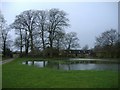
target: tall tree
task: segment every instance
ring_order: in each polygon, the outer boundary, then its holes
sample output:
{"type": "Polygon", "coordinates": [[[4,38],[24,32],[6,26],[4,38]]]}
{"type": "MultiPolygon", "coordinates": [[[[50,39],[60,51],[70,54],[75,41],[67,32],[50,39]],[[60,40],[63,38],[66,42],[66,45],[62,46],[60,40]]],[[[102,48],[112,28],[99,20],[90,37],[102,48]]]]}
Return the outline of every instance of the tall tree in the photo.
{"type": "Polygon", "coordinates": [[[20,55],[22,55],[23,43],[23,32],[22,25],[18,23],[20,22],[17,20],[15,22],[10,25],[10,27],[15,29],[15,32],[18,36],[15,41],[15,46],[20,48],[20,55]]]}
{"type": "Polygon", "coordinates": [[[5,29],[4,29],[1,31],[2,35],[3,47],[3,55],[6,56],[6,52],[7,44],[8,35],[9,29],[7,28],[5,29]]]}
{"type": "MultiPolygon", "coordinates": [[[[22,26],[18,28],[21,29],[25,30],[26,34],[30,34],[29,35],[30,39],[30,41],[31,52],[34,51],[33,38],[33,33],[36,27],[35,24],[36,26],[35,20],[36,16],[36,12],[33,10],[28,10],[21,13],[22,14],[17,15],[14,22],[15,26],[21,25],[19,26],[22,26]],[[29,33],[27,33],[27,32],[28,32],[29,33]]],[[[18,27],[14,28],[17,29],[17,28],[18,27]]],[[[26,41],[27,41],[27,40],[26,39],[26,41]]]]}
{"type": "Polygon", "coordinates": [[[5,24],[6,22],[0,10],[0,48],[1,50],[0,51],[2,52],[2,40],[3,42],[2,37],[2,32],[4,28],[5,30],[5,24]]]}
{"type": "Polygon", "coordinates": [[[2,44],[3,52],[3,56],[6,56],[6,51],[8,47],[7,48],[8,44],[8,34],[10,30],[11,29],[7,26],[6,21],[4,18],[4,17],[0,11],[0,26],[1,32],[2,44]]]}
{"type": "Polygon", "coordinates": [[[68,22],[69,20],[66,16],[67,14],[63,11],[58,10],[60,9],[51,9],[50,11],[49,9],[48,22],[48,28],[49,38],[50,48],[53,48],[53,42],[55,39],[55,33],[59,30],[63,30],[64,27],[69,26],[68,22]]]}

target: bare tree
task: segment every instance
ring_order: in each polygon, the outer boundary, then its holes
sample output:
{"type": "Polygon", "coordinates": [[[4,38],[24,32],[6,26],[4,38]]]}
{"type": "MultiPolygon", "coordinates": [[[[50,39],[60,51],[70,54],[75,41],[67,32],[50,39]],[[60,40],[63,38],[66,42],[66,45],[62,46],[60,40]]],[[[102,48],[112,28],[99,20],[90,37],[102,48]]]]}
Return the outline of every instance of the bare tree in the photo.
{"type": "MultiPolygon", "coordinates": [[[[33,38],[33,33],[36,27],[35,28],[36,23],[35,22],[36,14],[34,10],[28,10],[23,12],[19,15],[17,15],[15,20],[14,23],[16,27],[15,28],[15,29],[20,29],[18,30],[22,29],[25,30],[26,34],[26,35],[29,34],[30,40],[31,53],[33,50],[34,52],[33,38]],[[20,25],[20,27],[18,28],[17,26],[20,25]],[[27,32],[28,32],[29,33],[27,33],[27,32]]],[[[27,41],[27,40],[26,39],[26,41],[27,41]]]]}
{"type": "Polygon", "coordinates": [[[116,52],[119,52],[117,50],[116,43],[118,40],[118,32],[116,30],[112,29],[107,31],[106,31],[102,33],[99,37],[96,37],[96,44],[95,49],[98,53],[98,51],[101,52],[101,56],[104,57],[115,57],[116,55],[115,56],[116,52]]]}
{"type": "MultiPolygon", "coordinates": [[[[60,9],[50,9],[49,11],[39,10],[29,10],[25,11],[18,15],[16,17],[14,23],[10,26],[13,28],[19,33],[19,45],[21,53],[22,53],[22,49],[24,45],[27,53],[28,51],[28,47],[30,46],[31,53],[35,48],[39,49],[42,45],[42,49],[45,50],[47,46],[49,48],[50,45],[51,57],[52,55],[52,49],[57,47],[59,50],[61,45],[60,45],[63,41],[64,34],[63,31],[65,27],[69,26],[68,21],[69,21],[67,17],[66,18],[67,14],[63,11],[58,10],[60,9]]],[[[17,44],[18,44],[17,40],[16,43],[17,44]]]]}
{"type": "Polygon", "coordinates": [[[59,52],[60,49],[64,49],[64,42],[65,32],[63,31],[58,31],[57,33],[56,31],[55,38],[54,45],[57,49],[59,52]]]}
{"type": "Polygon", "coordinates": [[[0,27],[1,31],[2,43],[3,52],[3,56],[6,56],[6,52],[8,39],[8,33],[10,30],[6,23],[6,19],[5,21],[4,17],[0,11],[0,27]]]}
{"type": "Polygon", "coordinates": [[[108,45],[113,46],[116,42],[118,38],[118,34],[116,30],[112,29],[111,30],[103,32],[99,37],[96,37],[96,45],[103,46],[108,45]]]}
{"type": "Polygon", "coordinates": [[[7,41],[9,29],[7,28],[5,29],[4,29],[1,31],[2,35],[3,47],[3,55],[6,56],[6,51],[7,45],[7,41]]]}
{"type": "Polygon", "coordinates": [[[65,36],[65,41],[64,39],[65,43],[65,46],[67,50],[70,50],[72,48],[78,48],[80,46],[78,41],[80,40],[77,38],[77,34],[74,32],[69,32],[71,33],[67,33],[65,36]]]}
{"type": "Polygon", "coordinates": [[[0,48],[1,50],[0,51],[2,52],[2,40],[3,42],[2,37],[2,32],[5,28],[6,22],[0,10],[0,48]]]}
{"type": "Polygon", "coordinates": [[[47,23],[47,13],[48,15],[47,11],[41,10],[37,10],[36,13],[37,13],[36,18],[36,23],[38,31],[39,34],[41,39],[42,39],[42,44],[43,50],[47,47],[45,46],[46,44],[45,40],[46,36],[46,34],[45,36],[47,29],[47,25],[46,27],[47,23]]]}
{"type": "Polygon", "coordinates": [[[86,45],[81,49],[84,50],[88,50],[90,48],[88,47],[90,46],[86,45]]]}
{"type": "Polygon", "coordinates": [[[24,34],[22,27],[22,25],[18,23],[20,22],[17,20],[9,26],[12,28],[10,29],[14,28],[15,30],[16,35],[18,35],[18,37],[16,39],[14,45],[15,43],[15,46],[20,48],[20,55],[22,55],[23,43],[23,32],[24,34]]]}
{"type": "Polygon", "coordinates": [[[63,30],[63,28],[69,25],[68,22],[69,21],[67,17],[66,16],[67,14],[63,11],[58,10],[60,9],[51,9],[50,11],[49,9],[48,22],[48,27],[49,39],[50,47],[53,48],[53,42],[55,39],[55,33],[59,30],[63,30]]]}
{"type": "Polygon", "coordinates": [[[14,44],[15,48],[20,49],[20,54],[22,54],[21,42],[21,38],[20,37],[16,37],[18,38],[15,38],[14,44]]]}

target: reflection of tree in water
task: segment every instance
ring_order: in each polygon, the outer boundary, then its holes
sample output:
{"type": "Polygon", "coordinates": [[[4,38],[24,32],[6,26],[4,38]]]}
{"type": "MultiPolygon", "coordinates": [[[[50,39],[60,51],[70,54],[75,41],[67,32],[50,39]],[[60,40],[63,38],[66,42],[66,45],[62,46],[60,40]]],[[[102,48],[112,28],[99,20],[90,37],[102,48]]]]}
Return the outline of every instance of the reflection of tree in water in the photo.
{"type": "MultiPolygon", "coordinates": [[[[47,66],[48,67],[58,69],[62,69],[62,65],[64,64],[60,63],[60,61],[48,61],[47,66]]],[[[71,70],[71,66],[70,68],[71,63],[68,61],[63,63],[67,66],[68,70],[71,70]]]]}
{"type": "Polygon", "coordinates": [[[59,69],[59,62],[55,61],[48,61],[47,65],[46,66],[46,67],[57,68],[59,69]]]}
{"type": "Polygon", "coordinates": [[[25,61],[25,64],[28,65],[35,65],[35,62],[39,62],[37,63],[42,62],[42,66],[45,67],[46,67],[46,62],[48,61],[25,61]]]}
{"type": "Polygon", "coordinates": [[[71,62],[69,61],[67,61],[66,64],[68,66],[68,70],[70,70],[70,68],[71,62]]]}

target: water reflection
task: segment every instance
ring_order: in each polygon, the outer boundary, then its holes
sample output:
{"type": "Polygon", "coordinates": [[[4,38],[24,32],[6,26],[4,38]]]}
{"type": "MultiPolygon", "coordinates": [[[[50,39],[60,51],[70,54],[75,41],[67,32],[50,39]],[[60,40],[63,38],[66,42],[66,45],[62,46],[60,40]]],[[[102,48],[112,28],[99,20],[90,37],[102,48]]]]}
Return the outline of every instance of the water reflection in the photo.
{"type": "Polygon", "coordinates": [[[44,68],[42,67],[47,67],[52,68],[66,70],[109,70],[118,71],[118,66],[120,65],[116,64],[100,64],[86,63],[88,64],[82,63],[71,63],[67,62],[63,64],[58,61],[57,62],[53,61],[27,61],[22,63],[23,64],[25,64],[30,66],[33,65],[37,67],[44,68]]]}
{"type": "Polygon", "coordinates": [[[60,69],[61,68],[65,70],[113,70],[117,71],[118,69],[118,65],[116,64],[72,64],[68,65],[64,64],[65,65],[60,65],[60,69]]]}
{"type": "Polygon", "coordinates": [[[25,64],[30,66],[33,65],[39,67],[45,67],[47,65],[48,61],[25,61],[27,62],[22,62],[22,64],[25,64]]]}

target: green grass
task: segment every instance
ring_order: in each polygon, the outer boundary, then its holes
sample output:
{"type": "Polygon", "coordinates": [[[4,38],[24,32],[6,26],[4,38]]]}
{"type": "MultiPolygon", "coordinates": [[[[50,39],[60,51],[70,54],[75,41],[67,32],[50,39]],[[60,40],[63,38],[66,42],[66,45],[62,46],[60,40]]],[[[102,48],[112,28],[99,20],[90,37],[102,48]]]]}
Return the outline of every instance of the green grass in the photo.
{"type": "Polygon", "coordinates": [[[2,65],[0,65],[0,89],[2,89],[2,65]]]}
{"type": "Polygon", "coordinates": [[[80,70],[73,71],[69,71],[59,70],[47,68],[38,68],[33,66],[21,65],[22,61],[26,60],[30,60],[27,58],[19,58],[9,63],[3,65],[2,68],[2,87],[5,88],[114,88],[118,87],[118,72],[112,71],[92,71],[94,70],[88,71],[78,71],[80,70]]]}

